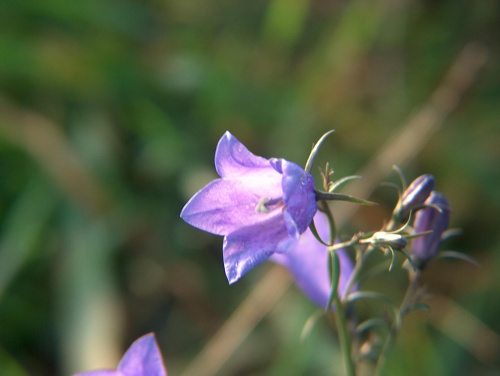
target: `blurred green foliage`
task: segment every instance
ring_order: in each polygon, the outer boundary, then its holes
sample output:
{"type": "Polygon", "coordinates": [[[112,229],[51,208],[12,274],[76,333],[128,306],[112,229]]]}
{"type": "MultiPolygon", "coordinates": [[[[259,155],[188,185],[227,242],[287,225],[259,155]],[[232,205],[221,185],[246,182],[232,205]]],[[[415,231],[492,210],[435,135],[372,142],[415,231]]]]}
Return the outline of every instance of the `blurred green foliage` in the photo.
{"type": "MultiPolygon", "coordinates": [[[[178,375],[237,306],[267,268],[263,266],[233,286],[227,286],[221,262],[221,239],[188,227],[178,216],[185,201],[215,174],[212,164],[216,141],[228,129],[258,155],[283,157],[303,164],[314,141],[328,129],[337,129],[323,151],[339,178],[364,166],[414,111],[425,103],[463,47],[477,41],[488,53],[488,62],[460,103],[416,160],[403,167],[411,178],[425,171],[436,175],[438,189],[448,196],[453,209],[452,225],[465,231],[448,245],[481,260],[483,268],[440,260],[425,275],[430,291],[453,299],[468,313],[447,332],[424,313],[416,313],[405,328],[388,363],[388,375],[499,375],[500,290],[500,240],[498,233],[500,174],[500,104],[500,3],[496,0],[272,0],[268,1],[136,0],[63,1],[59,0],[1,0],[0,5],[0,375],[63,375],[93,367],[114,365],[131,341],[149,331],[155,331],[171,375],[178,375]],[[479,326],[460,338],[470,319],[479,326]]],[[[333,361],[338,358],[336,343],[322,322],[303,343],[298,340],[307,317],[317,310],[295,290],[290,291],[255,330],[219,375],[331,374],[333,361]]],[[[356,218],[351,228],[376,228],[389,213],[395,197],[379,188],[373,197],[388,205],[356,218]]],[[[401,287],[392,285],[389,292],[397,298],[401,287]]],[[[383,279],[365,288],[387,287],[383,279]]]]}

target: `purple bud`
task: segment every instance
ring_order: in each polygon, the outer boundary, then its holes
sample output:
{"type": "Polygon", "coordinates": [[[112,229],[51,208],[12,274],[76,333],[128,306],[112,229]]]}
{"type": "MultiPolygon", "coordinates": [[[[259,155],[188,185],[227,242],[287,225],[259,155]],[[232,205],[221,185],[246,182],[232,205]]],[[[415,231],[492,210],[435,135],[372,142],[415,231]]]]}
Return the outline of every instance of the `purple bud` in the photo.
{"type": "Polygon", "coordinates": [[[426,174],[418,177],[413,181],[403,193],[400,202],[399,209],[400,217],[406,218],[410,211],[410,210],[416,206],[423,204],[429,196],[434,188],[435,182],[434,178],[431,174],[426,174]]]}
{"type": "Polygon", "coordinates": [[[429,207],[423,209],[417,212],[414,224],[415,233],[420,233],[428,231],[432,231],[432,233],[421,237],[415,238],[412,243],[412,256],[415,261],[423,267],[430,260],[435,256],[441,241],[441,236],[448,227],[450,214],[449,204],[445,196],[437,192],[433,191],[427,199],[424,204],[437,206],[441,208],[441,212],[435,208],[429,207]]]}

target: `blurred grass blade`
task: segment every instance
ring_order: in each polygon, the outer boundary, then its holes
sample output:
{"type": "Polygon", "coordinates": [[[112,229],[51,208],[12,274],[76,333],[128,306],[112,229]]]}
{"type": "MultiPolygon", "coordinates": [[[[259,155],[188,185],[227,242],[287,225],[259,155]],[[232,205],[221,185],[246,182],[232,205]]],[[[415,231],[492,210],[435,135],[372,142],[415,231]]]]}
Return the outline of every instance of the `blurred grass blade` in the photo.
{"type": "Polygon", "coordinates": [[[38,176],[31,181],[13,204],[6,216],[6,221],[2,230],[0,241],[0,301],[9,284],[23,266],[30,256],[51,216],[58,201],[56,195],[45,180],[38,176]]]}

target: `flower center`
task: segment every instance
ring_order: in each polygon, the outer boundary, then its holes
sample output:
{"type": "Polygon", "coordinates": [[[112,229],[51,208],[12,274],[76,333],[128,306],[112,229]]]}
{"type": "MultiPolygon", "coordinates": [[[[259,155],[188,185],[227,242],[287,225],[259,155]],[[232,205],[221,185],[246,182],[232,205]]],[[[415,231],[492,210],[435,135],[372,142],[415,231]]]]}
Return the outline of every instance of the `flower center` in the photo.
{"type": "Polygon", "coordinates": [[[271,199],[270,199],[266,197],[261,197],[255,208],[256,213],[269,213],[270,211],[282,206],[284,206],[283,198],[282,197],[271,199]]]}

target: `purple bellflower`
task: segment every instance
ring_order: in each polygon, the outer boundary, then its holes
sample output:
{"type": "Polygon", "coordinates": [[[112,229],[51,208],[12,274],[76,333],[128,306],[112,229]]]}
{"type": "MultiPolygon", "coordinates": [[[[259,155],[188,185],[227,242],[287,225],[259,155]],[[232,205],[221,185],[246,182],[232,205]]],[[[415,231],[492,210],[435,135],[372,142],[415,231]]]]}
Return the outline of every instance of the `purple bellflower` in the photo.
{"type": "MultiPolygon", "coordinates": [[[[293,277],[297,285],[308,298],[317,305],[324,309],[326,308],[330,296],[332,285],[328,266],[329,260],[327,247],[318,241],[308,228],[302,235],[294,249],[285,254],[280,254],[276,253],[271,256],[270,260],[286,267],[293,277]]],[[[342,300],[345,296],[348,282],[354,267],[353,263],[345,249],[341,249],[337,251],[340,262],[340,278],[337,292],[342,300]]],[[[321,239],[329,239],[329,227],[328,220],[325,214],[318,212],[314,218],[316,228],[321,239]]],[[[356,286],[352,288],[355,290],[356,286]]]]}
{"type": "Polygon", "coordinates": [[[150,333],[141,337],[134,342],[123,356],[116,370],[98,370],[80,373],[73,376],[167,376],[167,374],[160,351],[157,344],[153,333],[150,333]]]}
{"type": "Polygon", "coordinates": [[[411,253],[414,260],[420,267],[424,267],[426,263],[434,257],[441,242],[441,236],[448,227],[450,214],[449,204],[445,196],[437,192],[433,191],[425,202],[425,204],[437,206],[441,208],[441,212],[432,207],[425,208],[417,212],[414,224],[415,233],[419,233],[429,231],[433,231],[430,234],[413,239],[411,253]]]}
{"type": "Polygon", "coordinates": [[[226,132],[219,141],[215,155],[215,168],[221,178],[211,182],[195,194],[183,208],[181,216],[186,222],[202,230],[218,235],[224,236],[223,249],[224,267],[229,283],[234,283],[254,267],[258,265],[275,253],[287,253],[295,247],[301,235],[309,226],[317,210],[316,198],[313,177],[297,164],[281,159],[266,159],[253,154],[230,133],[226,132]]]}

